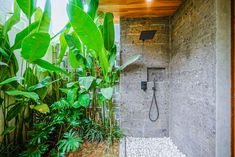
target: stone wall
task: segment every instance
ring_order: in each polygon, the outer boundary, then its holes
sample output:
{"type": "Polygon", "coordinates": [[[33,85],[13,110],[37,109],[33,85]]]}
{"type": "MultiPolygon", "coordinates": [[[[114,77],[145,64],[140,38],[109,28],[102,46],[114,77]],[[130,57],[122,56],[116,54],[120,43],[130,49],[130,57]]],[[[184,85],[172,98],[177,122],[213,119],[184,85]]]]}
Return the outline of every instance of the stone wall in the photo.
{"type": "MultiPolygon", "coordinates": [[[[134,64],[128,67],[121,75],[120,85],[121,103],[120,109],[121,117],[121,125],[126,135],[132,136],[145,137],[157,137],[168,136],[168,113],[167,90],[168,84],[167,73],[168,69],[167,69],[169,58],[168,54],[169,46],[169,18],[145,18],[135,19],[125,18],[121,18],[120,22],[121,44],[121,63],[125,62],[127,58],[132,56],[136,54],[142,54],[142,57],[134,64]],[[148,82],[148,88],[145,93],[141,88],[141,81],[147,81],[147,68],[149,67],[166,68],[163,74],[165,79],[157,82],[157,89],[156,93],[160,112],[160,116],[158,122],[151,122],[148,115],[153,93],[152,90],[153,82],[148,82]],[[153,40],[147,40],[143,43],[139,39],[140,33],[145,30],[158,30],[153,40]]],[[[152,117],[157,116],[156,107],[153,107],[152,113],[152,117]]]]}
{"type": "Polygon", "coordinates": [[[169,67],[170,93],[169,98],[170,102],[169,113],[169,133],[175,144],[189,157],[214,157],[215,153],[216,121],[215,122],[216,114],[216,65],[216,49],[215,51],[216,43],[216,19],[215,0],[186,0],[182,6],[178,10],[171,20],[171,34],[170,32],[171,39],[170,62],[169,67]]]}

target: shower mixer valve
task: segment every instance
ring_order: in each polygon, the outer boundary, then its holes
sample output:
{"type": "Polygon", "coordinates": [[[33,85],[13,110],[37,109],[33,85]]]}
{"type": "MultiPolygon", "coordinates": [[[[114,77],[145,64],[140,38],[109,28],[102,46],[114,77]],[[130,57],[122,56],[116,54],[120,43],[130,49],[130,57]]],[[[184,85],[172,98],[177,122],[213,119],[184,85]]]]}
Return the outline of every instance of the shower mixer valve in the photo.
{"type": "Polygon", "coordinates": [[[141,81],[141,89],[144,91],[148,90],[147,89],[147,81],[141,81]]]}

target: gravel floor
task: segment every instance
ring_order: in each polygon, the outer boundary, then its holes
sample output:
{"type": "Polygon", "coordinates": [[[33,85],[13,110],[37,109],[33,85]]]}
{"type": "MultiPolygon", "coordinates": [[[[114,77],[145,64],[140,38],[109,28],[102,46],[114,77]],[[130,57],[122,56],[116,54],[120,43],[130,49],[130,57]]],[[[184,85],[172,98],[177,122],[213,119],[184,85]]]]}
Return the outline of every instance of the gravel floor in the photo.
{"type": "Polygon", "coordinates": [[[167,137],[161,138],[139,138],[127,137],[126,140],[126,157],[186,157],[186,155],[185,155],[178,150],[177,146],[175,146],[170,138],[165,138],[167,137]]]}

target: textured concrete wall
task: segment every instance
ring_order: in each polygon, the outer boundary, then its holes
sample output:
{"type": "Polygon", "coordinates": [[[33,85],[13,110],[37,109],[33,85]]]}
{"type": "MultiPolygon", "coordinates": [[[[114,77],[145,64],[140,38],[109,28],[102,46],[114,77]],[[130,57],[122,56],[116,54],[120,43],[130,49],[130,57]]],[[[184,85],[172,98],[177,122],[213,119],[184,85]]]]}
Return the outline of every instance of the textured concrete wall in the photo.
{"type": "MultiPolygon", "coordinates": [[[[145,137],[168,136],[168,113],[167,90],[168,85],[167,74],[167,70],[169,55],[168,57],[169,43],[169,22],[168,18],[149,18],[131,19],[121,18],[120,22],[121,38],[121,62],[123,63],[127,58],[136,54],[142,54],[142,57],[134,64],[128,67],[121,75],[120,87],[121,101],[121,108],[120,106],[121,114],[121,126],[126,134],[127,135],[132,136],[145,137]],[[160,117],[158,121],[154,123],[149,120],[148,114],[152,98],[152,90],[153,82],[148,82],[148,90],[145,92],[141,90],[141,81],[147,81],[147,67],[162,67],[166,68],[164,75],[164,79],[157,82],[157,89],[156,93],[159,106],[160,113],[160,117]],[[144,30],[157,30],[157,34],[155,35],[154,39],[149,41],[145,41],[144,46],[142,45],[142,41],[139,40],[140,31],[144,30]]],[[[154,117],[156,113],[156,109],[154,106],[152,114],[152,117],[154,117]]]]}
{"type": "Polygon", "coordinates": [[[171,20],[171,51],[169,68],[170,74],[169,73],[170,85],[169,83],[170,90],[169,101],[170,99],[169,116],[170,136],[178,147],[189,157],[215,157],[216,119],[216,71],[216,19],[215,0],[186,0],[182,6],[178,10],[171,20]]]}
{"type": "Polygon", "coordinates": [[[231,0],[216,0],[216,157],[230,157],[231,155],[231,111],[231,63],[231,0]]]}

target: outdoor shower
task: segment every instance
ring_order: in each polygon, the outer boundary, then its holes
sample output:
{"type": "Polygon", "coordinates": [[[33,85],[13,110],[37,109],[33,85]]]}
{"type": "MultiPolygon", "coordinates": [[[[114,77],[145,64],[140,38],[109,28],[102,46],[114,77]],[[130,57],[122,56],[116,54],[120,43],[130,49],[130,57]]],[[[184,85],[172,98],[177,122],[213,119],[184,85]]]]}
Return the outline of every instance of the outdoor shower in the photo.
{"type": "MultiPolygon", "coordinates": [[[[149,111],[149,118],[152,122],[156,122],[158,120],[159,116],[159,111],[156,95],[156,78],[154,77],[155,78],[151,81],[153,81],[153,85],[152,89],[153,91],[153,95],[149,111]],[[151,116],[151,112],[154,104],[155,104],[157,112],[157,114],[156,118],[152,118],[151,116]]],[[[143,44],[142,45],[142,53],[143,55],[144,41],[147,40],[152,40],[154,37],[156,33],[156,30],[146,30],[148,31],[143,31],[141,32],[139,40],[142,40],[143,44]]],[[[149,76],[149,72],[150,74],[149,70],[152,69],[156,69],[156,70],[159,68],[148,68],[147,72],[148,78],[147,81],[146,81],[141,81],[141,89],[145,91],[147,90],[147,82],[148,81],[150,81],[149,76]]]]}

